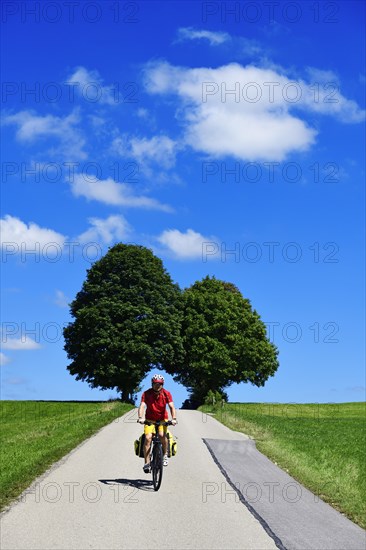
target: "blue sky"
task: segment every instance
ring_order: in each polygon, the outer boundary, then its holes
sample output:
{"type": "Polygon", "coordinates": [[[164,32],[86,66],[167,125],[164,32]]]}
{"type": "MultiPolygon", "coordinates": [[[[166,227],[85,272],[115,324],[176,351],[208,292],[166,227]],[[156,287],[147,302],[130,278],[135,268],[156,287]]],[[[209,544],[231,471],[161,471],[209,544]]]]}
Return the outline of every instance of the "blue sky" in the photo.
{"type": "MultiPolygon", "coordinates": [[[[68,361],[63,348],[62,327],[71,320],[68,305],[84,282],[87,268],[116,242],[138,243],[152,248],[183,289],[208,274],[235,283],[266,322],[269,336],[279,348],[280,369],[264,388],[241,384],[227,389],[231,401],[288,402],[330,402],[359,401],[365,399],[364,340],[364,251],[365,113],[364,2],[109,2],[98,2],[78,2],[73,7],[62,2],[3,2],[2,52],[2,252],[1,399],[107,399],[116,395],[112,390],[101,392],[73,379],[66,369],[68,361]]],[[[167,384],[178,407],[188,394],[168,376],[167,384]]]]}

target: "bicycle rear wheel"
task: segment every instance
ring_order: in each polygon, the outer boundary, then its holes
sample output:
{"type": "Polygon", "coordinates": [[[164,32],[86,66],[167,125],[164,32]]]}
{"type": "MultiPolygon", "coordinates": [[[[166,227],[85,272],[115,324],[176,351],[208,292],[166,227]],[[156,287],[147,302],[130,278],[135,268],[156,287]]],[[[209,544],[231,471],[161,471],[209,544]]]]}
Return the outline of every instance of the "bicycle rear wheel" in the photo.
{"type": "Polygon", "coordinates": [[[152,474],[154,490],[158,491],[161,485],[163,472],[163,458],[162,445],[159,443],[154,445],[153,451],[152,464],[152,474]]]}

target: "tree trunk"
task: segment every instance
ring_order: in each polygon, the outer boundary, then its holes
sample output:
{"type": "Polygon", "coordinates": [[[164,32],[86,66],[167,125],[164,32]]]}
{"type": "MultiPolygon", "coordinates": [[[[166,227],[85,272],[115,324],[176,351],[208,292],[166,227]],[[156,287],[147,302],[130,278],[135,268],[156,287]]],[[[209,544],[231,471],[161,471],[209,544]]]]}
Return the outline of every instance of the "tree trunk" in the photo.
{"type": "Polygon", "coordinates": [[[129,391],[126,389],[121,389],[122,399],[123,402],[129,402],[129,391]]]}

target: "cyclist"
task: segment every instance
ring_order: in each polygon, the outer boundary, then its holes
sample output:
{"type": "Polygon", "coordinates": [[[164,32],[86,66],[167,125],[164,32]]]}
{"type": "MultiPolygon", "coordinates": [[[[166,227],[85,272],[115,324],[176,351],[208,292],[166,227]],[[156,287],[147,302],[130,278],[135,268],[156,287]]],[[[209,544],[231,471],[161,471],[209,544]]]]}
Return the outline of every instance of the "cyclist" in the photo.
{"type": "MultiPolygon", "coordinates": [[[[168,420],[168,414],[166,410],[166,405],[168,405],[172,416],[172,424],[176,426],[176,413],[171,393],[163,388],[164,382],[164,377],[159,374],[154,374],[151,380],[152,387],[142,394],[141,401],[138,411],[138,422],[142,424],[144,423],[143,417],[145,405],[146,411],[145,417],[147,421],[155,422],[168,420]]],[[[145,473],[150,473],[150,466],[148,462],[150,449],[151,445],[152,435],[155,431],[155,426],[144,425],[145,440],[144,449],[144,458],[145,462],[143,469],[145,473]]],[[[167,447],[168,443],[166,438],[167,426],[158,426],[158,434],[163,447],[163,465],[168,466],[167,447]]]]}

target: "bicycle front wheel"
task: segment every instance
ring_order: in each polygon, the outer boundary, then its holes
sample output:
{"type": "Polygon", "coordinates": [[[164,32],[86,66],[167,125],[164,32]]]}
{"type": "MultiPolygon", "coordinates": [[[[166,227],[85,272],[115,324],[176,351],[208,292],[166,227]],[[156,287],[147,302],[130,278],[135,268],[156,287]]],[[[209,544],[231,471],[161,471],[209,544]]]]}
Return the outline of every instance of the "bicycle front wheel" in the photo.
{"type": "Polygon", "coordinates": [[[153,449],[152,470],[152,474],[154,490],[158,491],[161,485],[163,472],[163,455],[162,448],[161,444],[155,444],[153,449]]]}

